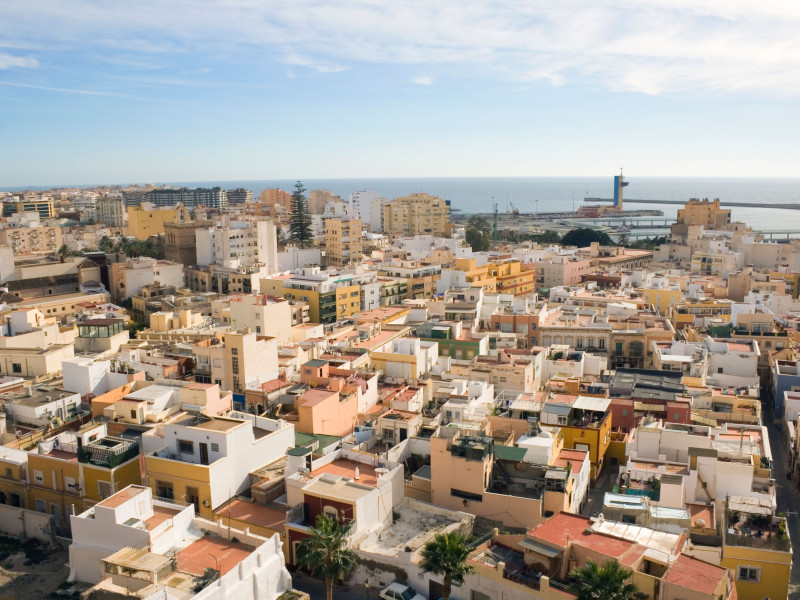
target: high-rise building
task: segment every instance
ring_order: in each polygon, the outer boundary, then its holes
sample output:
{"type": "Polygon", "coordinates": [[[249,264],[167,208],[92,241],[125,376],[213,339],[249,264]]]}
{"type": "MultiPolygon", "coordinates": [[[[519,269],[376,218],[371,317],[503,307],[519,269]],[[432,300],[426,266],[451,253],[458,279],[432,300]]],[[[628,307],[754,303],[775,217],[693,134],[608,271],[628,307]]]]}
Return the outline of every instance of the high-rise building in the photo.
{"type": "Polygon", "coordinates": [[[326,204],[333,202],[343,202],[342,198],[328,190],[311,190],[308,195],[308,200],[309,212],[312,214],[324,214],[326,204]]]}
{"type": "Polygon", "coordinates": [[[110,227],[123,227],[125,219],[125,207],[123,197],[105,197],[97,200],[95,207],[96,221],[103,223],[110,227]]]}
{"type": "Polygon", "coordinates": [[[259,197],[259,202],[271,206],[270,216],[274,216],[278,213],[277,208],[279,207],[287,213],[291,212],[291,196],[287,191],[277,188],[271,189],[263,189],[259,197]]]}
{"type": "Polygon", "coordinates": [[[152,203],[156,207],[169,207],[181,204],[190,207],[204,206],[210,208],[224,208],[228,203],[227,192],[218,187],[213,188],[176,188],[156,189],[145,192],[143,196],[136,191],[132,194],[124,193],[126,206],[139,205],[144,201],[152,203]]]}
{"type": "Polygon", "coordinates": [[[335,266],[339,267],[361,262],[362,256],[362,225],[360,219],[346,218],[332,218],[325,221],[326,233],[325,231],[327,266],[335,266]]]}
{"type": "Polygon", "coordinates": [[[420,235],[449,236],[450,232],[449,213],[449,205],[443,199],[423,193],[415,193],[408,196],[398,198],[384,205],[384,232],[402,236],[411,236],[420,235]]]}
{"type": "Polygon", "coordinates": [[[245,204],[253,201],[253,192],[244,188],[237,188],[232,190],[226,190],[228,204],[245,204]]]}
{"type": "Polygon", "coordinates": [[[383,232],[383,208],[385,204],[390,203],[388,199],[380,196],[375,190],[361,190],[350,195],[350,214],[360,219],[363,225],[367,226],[369,231],[379,233],[383,232]]]}

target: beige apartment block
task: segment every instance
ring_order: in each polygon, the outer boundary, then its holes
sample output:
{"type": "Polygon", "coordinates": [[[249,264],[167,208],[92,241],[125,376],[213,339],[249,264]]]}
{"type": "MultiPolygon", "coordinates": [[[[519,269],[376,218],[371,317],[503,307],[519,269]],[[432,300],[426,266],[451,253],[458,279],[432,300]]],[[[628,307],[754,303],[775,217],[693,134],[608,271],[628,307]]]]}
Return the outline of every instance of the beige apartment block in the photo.
{"type": "Polygon", "coordinates": [[[450,236],[449,207],[443,199],[424,193],[415,193],[408,196],[398,198],[384,206],[384,231],[390,234],[406,236],[429,235],[446,237],[450,236]]]}
{"type": "Polygon", "coordinates": [[[56,251],[62,244],[62,233],[60,227],[30,227],[0,230],[0,244],[7,245],[11,247],[15,255],[56,251]]]}
{"type": "Polygon", "coordinates": [[[360,219],[338,218],[326,219],[326,253],[328,266],[340,267],[360,263],[362,258],[362,224],[360,219]]]}

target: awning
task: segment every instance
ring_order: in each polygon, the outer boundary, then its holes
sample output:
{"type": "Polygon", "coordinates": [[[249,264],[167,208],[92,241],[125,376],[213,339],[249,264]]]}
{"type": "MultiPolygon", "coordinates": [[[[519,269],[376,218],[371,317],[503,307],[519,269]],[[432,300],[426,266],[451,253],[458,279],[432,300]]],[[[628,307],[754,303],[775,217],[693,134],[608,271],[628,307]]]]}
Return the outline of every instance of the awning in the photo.
{"type": "Polygon", "coordinates": [[[564,416],[569,415],[572,409],[572,406],[567,404],[554,404],[546,403],[542,412],[564,416]]]}
{"type": "Polygon", "coordinates": [[[579,396],[572,404],[572,408],[600,412],[605,412],[610,404],[611,400],[607,398],[583,396],[579,396]]]}
{"type": "Polygon", "coordinates": [[[654,412],[663,412],[667,410],[667,408],[665,405],[657,404],[649,404],[642,402],[635,402],[634,407],[635,411],[654,412]]]}
{"type": "Polygon", "coordinates": [[[532,540],[527,538],[520,541],[518,544],[525,549],[546,557],[551,558],[561,555],[562,551],[532,540]]]}

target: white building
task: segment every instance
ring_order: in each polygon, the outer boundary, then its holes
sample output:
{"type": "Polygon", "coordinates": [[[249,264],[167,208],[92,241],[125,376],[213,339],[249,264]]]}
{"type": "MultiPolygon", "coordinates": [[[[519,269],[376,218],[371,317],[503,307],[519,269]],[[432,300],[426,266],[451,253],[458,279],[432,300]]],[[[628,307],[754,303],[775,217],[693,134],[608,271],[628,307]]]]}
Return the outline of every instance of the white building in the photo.
{"type": "Polygon", "coordinates": [[[364,190],[355,192],[350,195],[350,206],[349,213],[361,220],[362,224],[366,225],[370,231],[379,233],[383,232],[383,206],[390,201],[389,199],[382,197],[375,190],[364,190]]]}
{"type": "Polygon", "coordinates": [[[214,264],[233,269],[256,267],[260,268],[262,275],[268,275],[278,271],[276,226],[270,221],[239,217],[226,217],[225,221],[211,228],[196,230],[197,254],[198,265],[205,266],[214,264]]]}

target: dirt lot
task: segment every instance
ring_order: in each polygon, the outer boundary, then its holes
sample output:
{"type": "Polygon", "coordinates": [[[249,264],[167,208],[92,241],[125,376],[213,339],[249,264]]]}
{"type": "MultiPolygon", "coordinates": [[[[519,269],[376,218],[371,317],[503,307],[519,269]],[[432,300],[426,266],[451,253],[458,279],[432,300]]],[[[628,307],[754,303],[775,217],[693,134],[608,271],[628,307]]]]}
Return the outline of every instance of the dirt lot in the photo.
{"type": "Polygon", "coordinates": [[[66,582],[68,572],[65,565],[68,560],[68,553],[66,549],[53,549],[41,546],[30,546],[24,547],[18,541],[0,537],[0,600],[51,600],[55,599],[70,600],[78,598],[80,591],[66,582]]]}

